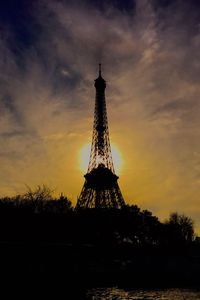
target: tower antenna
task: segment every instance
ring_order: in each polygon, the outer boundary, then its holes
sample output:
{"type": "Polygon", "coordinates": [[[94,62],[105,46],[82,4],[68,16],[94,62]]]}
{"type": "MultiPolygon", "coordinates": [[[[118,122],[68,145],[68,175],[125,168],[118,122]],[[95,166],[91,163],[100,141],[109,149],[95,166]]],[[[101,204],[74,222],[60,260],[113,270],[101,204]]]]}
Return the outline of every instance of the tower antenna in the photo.
{"type": "Polygon", "coordinates": [[[101,77],[101,63],[99,63],[99,77],[101,77]]]}

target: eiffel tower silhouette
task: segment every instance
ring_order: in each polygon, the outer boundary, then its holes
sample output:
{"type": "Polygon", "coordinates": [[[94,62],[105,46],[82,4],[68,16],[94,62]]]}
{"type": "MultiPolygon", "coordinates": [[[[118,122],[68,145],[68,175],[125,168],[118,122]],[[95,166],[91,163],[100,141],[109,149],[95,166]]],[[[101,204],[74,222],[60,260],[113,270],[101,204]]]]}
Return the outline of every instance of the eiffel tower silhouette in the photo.
{"type": "Polygon", "coordinates": [[[107,115],[105,94],[106,82],[102,77],[101,72],[101,64],[99,64],[99,75],[95,82],[96,93],[95,106],[94,117],[93,134],[91,150],[89,164],[87,172],[84,176],[85,180],[82,190],[77,202],[76,208],[121,208],[125,203],[117,181],[119,177],[115,173],[112,157],[109,135],[107,115]]]}

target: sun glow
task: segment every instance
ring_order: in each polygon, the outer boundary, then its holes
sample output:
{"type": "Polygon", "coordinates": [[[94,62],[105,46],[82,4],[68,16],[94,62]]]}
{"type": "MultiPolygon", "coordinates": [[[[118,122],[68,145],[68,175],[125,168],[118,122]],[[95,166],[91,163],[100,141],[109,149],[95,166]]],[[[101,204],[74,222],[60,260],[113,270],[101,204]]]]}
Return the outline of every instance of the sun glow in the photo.
{"type": "Polygon", "coordinates": [[[118,176],[121,172],[123,164],[123,160],[120,152],[116,145],[111,144],[112,158],[113,158],[114,168],[118,176]]]}
{"type": "MultiPolygon", "coordinates": [[[[84,173],[88,172],[87,171],[88,166],[90,157],[91,145],[92,144],[86,143],[88,144],[84,144],[80,151],[79,156],[79,164],[80,170],[84,173]]],[[[111,144],[112,158],[113,158],[114,168],[117,174],[119,175],[121,171],[123,163],[123,161],[121,155],[121,154],[118,149],[115,145],[111,144]]]]}

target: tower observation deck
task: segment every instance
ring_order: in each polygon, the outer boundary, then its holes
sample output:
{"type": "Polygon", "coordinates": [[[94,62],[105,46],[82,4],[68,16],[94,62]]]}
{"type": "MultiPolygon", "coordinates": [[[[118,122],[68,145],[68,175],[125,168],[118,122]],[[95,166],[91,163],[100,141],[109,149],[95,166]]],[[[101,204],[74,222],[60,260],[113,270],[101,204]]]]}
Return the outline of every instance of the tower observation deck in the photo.
{"type": "Polygon", "coordinates": [[[102,77],[101,70],[101,64],[99,64],[99,75],[94,84],[96,91],[95,107],[94,116],[93,133],[91,150],[89,163],[87,172],[84,176],[85,180],[83,187],[77,202],[76,208],[121,208],[125,203],[117,181],[118,181],[118,177],[115,173],[110,144],[109,135],[107,115],[106,102],[105,96],[106,82],[102,77]]]}

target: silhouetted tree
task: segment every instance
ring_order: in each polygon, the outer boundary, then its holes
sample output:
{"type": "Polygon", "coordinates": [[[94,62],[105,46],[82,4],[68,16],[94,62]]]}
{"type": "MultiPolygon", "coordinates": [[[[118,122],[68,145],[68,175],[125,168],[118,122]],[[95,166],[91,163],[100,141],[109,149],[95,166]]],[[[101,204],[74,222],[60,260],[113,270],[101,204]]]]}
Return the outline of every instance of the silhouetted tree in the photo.
{"type": "MultiPolygon", "coordinates": [[[[11,197],[5,197],[0,199],[0,239],[6,240],[8,237],[11,241],[14,238],[22,239],[55,240],[65,241],[81,245],[91,245],[100,249],[103,247],[107,250],[115,248],[115,253],[127,253],[140,252],[140,250],[149,251],[161,250],[165,252],[169,250],[173,252],[180,250],[180,246],[186,249],[194,241],[194,225],[192,219],[182,214],[172,213],[168,221],[161,223],[157,217],[147,210],[142,210],[136,205],[126,205],[121,209],[84,209],[74,210],[71,201],[66,197],[61,194],[58,198],[53,196],[53,191],[45,185],[32,189],[28,187],[24,194],[11,197]]],[[[195,250],[200,248],[197,241],[195,250]]]]}
{"type": "Polygon", "coordinates": [[[72,202],[66,197],[61,194],[59,198],[53,199],[46,201],[45,202],[43,208],[44,212],[48,212],[58,214],[64,214],[72,210],[73,209],[72,204],[72,202]]]}
{"type": "Polygon", "coordinates": [[[165,222],[166,225],[168,229],[169,238],[171,241],[172,239],[175,244],[180,243],[184,243],[188,244],[192,242],[194,239],[194,225],[193,221],[190,217],[186,216],[183,214],[179,214],[176,212],[174,212],[170,214],[169,220],[165,222]]]}

